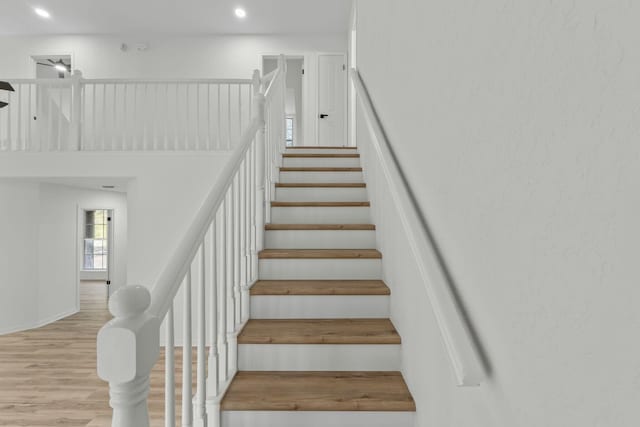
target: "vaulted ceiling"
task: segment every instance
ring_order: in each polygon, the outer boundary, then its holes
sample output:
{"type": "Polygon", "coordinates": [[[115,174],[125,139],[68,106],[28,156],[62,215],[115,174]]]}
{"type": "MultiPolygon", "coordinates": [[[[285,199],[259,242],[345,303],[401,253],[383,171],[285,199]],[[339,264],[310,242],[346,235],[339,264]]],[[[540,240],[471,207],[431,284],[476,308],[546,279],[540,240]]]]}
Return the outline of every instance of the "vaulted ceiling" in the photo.
{"type": "Polygon", "coordinates": [[[351,0],[60,0],[0,0],[0,34],[40,35],[45,34],[134,34],[147,33],[170,34],[224,34],[343,33],[347,31],[351,0]],[[34,14],[34,8],[43,8],[51,14],[51,18],[45,19],[34,14]],[[247,15],[245,19],[238,19],[233,12],[239,7],[245,8],[247,15]]]}

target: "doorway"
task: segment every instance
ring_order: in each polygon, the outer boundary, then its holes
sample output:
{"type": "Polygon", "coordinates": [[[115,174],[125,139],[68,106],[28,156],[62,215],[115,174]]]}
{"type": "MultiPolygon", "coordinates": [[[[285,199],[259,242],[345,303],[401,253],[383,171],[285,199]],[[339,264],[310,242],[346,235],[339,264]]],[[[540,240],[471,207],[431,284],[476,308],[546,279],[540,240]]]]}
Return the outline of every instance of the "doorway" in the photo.
{"type": "Polygon", "coordinates": [[[106,299],[108,300],[110,293],[111,278],[113,269],[113,234],[114,212],[112,209],[81,209],[80,214],[81,230],[80,255],[81,253],[79,277],[81,286],[102,287],[106,299]]]}
{"type": "Polygon", "coordinates": [[[65,79],[71,77],[72,63],[71,55],[41,55],[39,56],[32,56],[35,67],[35,75],[36,79],[65,79]]]}
{"type": "MultiPolygon", "coordinates": [[[[287,146],[297,146],[304,145],[304,128],[305,124],[304,117],[303,78],[305,74],[304,67],[305,67],[304,56],[286,56],[287,72],[285,108],[286,120],[286,140],[285,142],[287,146]]],[[[263,58],[263,74],[266,74],[276,69],[278,58],[277,56],[265,55],[263,58]]]]}
{"type": "Polygon", "coordinates": [[[346,58],[345,54],[321,54],[318,58],[318,146],[346,146],[347,138],[346,120],[347,102],[347,81],[346,58]]]}

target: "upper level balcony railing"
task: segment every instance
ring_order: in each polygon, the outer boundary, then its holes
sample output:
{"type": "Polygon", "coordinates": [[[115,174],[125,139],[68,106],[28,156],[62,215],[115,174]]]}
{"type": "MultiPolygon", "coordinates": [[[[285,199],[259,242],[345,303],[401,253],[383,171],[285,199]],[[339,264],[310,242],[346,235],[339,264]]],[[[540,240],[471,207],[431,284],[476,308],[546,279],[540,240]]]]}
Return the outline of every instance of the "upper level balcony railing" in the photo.
{"type": "Polygon", "coordinates": [[[108,79],[84,79],[79,71],[75,71],[70,79],[8,79],[15,91],[0,93],[0,101],[10,104],[0,111],[0,151],[46,152],[51,151],[134,151],[183,150],[230,150],[250,121],[253,93],[251,79],[192,79],[170,80],[108,79]]]}

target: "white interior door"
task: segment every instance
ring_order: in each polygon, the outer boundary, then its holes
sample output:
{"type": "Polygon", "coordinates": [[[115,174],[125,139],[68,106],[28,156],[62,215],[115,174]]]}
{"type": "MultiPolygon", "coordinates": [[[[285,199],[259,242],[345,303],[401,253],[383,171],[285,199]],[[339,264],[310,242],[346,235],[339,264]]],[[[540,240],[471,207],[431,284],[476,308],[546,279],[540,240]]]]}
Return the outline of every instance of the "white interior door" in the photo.
{"type": "Polygon", "coordinates": [[[327,54],[325,55],[319,55],[318,62],[319,69],[318,80],[318,144],[321,146],[346,146],[346,57],[342,54],[327,54]]]}

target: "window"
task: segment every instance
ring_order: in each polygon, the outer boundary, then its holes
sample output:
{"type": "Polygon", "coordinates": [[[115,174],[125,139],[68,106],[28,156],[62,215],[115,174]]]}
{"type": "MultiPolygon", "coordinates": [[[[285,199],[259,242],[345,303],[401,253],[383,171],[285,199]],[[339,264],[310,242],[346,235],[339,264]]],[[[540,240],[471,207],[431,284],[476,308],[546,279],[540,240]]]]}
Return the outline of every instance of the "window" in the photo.
{"type": "Polygon", "coordinates": [[[85,211],[84,254],[83,270],[106,270],[108,257],[108,233],[109,219],[107,210],[94,210],[90,211],[85,211]]]}
{"type": "Polygon", "coordinates": [[[286,120],[286,146],[293,146],[294,144],[294,119],[291,117],[287,117],[286,120]]]}

